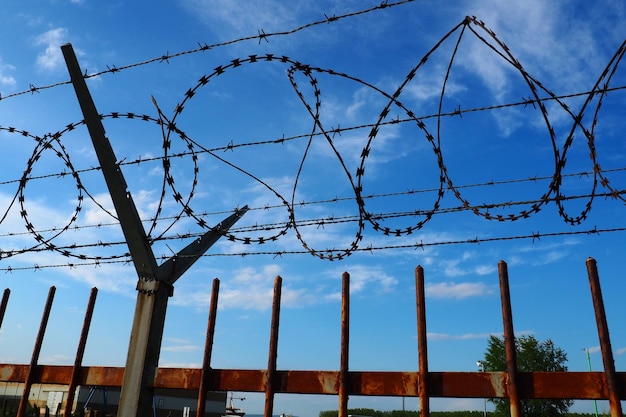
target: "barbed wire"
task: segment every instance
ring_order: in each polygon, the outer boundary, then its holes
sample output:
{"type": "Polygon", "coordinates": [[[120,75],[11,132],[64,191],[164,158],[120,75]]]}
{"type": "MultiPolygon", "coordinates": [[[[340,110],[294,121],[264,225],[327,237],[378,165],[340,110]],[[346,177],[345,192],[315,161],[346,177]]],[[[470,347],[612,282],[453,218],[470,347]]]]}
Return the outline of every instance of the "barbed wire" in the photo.
{"type": "MultiPolygon", "coordinates": [[[[438,215],[467,212],[483,209],[489,210],[493,209],[538,203],[541,200],[528,200],[524,201],[509,201],[497,203],[484,204],[468,207],[464,206],[448,207],[439,208],[433,215],[438,215]]],[[[358,216],[353,215],[331,216],[303,219],[298,220],[298,228],[311,227],[319,229],[329,225],[345,223],[358,223],[358,216]]],[[[234,227],[230,228],[233,234],[239,234],[249,232],[265,231],[275,229],[284,229],[288,222],[275,222],[234,227]]],[[[125,245],[124,240],[116,240],[107,242],[101,241],[83,244],[74,244],[56,247],[59,250],[66,250],[83,248],[125,245]]],[[[425,212],[421,210],[412,210],[408,211],[383,212],[372,215],[380,220],[398,218],[422,216],[425,212]]],[[[176,233],[162,236],[159,241],[195,239],[202,237],[203,232],[189,232],[187,233],[176,233]]],[[[112,222],[107,224],[74,226],[70,229],[76,230],[119,226],[119,222],[112,222]]],[[[591,198],[591,195],[582,195],[560,197],[568,201],[591,198]]],[[[0,259],[13,256],[13,252],[6,252],[0,251],[0,259]]],[[[40,233],[65,231],[60,228],[54,228],[39,232],[40,233]]],[[[613,198],[613,195],[606,194],[596,194],[595,197],[613,198]]],[[[1,234],[0,237],[15,237],[20,233],[1,234]]],[[[47,250],[45,247],[29,250],[33,252],[41,252],[47,250]]],[[[267,210],[268,208],[257,207],[248,210],[267,210]]],[[[325,202],[337,202],[338,200],[326,200],[325,202]]],[[[125,252],[121,257],[129,256],[125,252]]],[[[619,193],[626,194],[626,190],[619,193]]],[[[23,234],[30,234],[30,232],[23,232],[23,234]]],[[[314,204],[321,204],[321,201],[314,204]]],[[[281,208],[279,205],[274,208],[281,208]]],[[[248,241],[246,245],[252,243],[248,241]]]]}
{"type": "MultiPolygon", "coordinates": [[[[535,183],[539,181],[548,181],[553,178],[549,176],[536,176],[528,178],[524,178],[458,185],[456,189],[467,189],[521,183],[535,183]]],[[[527,201],[509,201],[501,203],[482,204],[476,207],[461,206],[446,208],[441,208],[433,214],[445,214],[455,212],[471,211],[478,208],[495,208],[538,203],[539,199],[527,201]]],[[[382,199],[390,197],[407,196],[424,193],[438,192],[436,188],[429,189],[410,189],[402,191],[370,194],[362,197],[366,199],[382,199]]],[[[318,200],[301,201],[296,204],[301,207],[320,205],[331,203],[347,202],[354,203],[356,199],[352,196],[318,200]]],[[[339,222],[339,219],[356,219],[351,216],[346,216],[334,217],[321,217],[303,220],[297,220],[299,224],[305,226],[313,224],[318,225],[339,222]]],[[[120,223],[115,221],[105,223],[74,225],[67,229],[77,231],[84,229],[119,227],[120,223]]],[[[375,215],[380,219],[411,216],[418,216],[424,214],[418,209],[408,212],[382,212],[375,215]]],[[[264,223],[253,226],[237,227],[230,228],[234,232],[262,230],[273,227],[277,224],[285,225],[282,223],[264,223]]],[[[247,207],[249,212],[283,209],[283,205],[267,205],[247,207]]],[[[228,210],[210,211],[198,214],[204,218],[227,215],[233,212],[228,210]]],[[[194,233],[178,234],[174,237],[164,235],[163,240],[194,238],[198,237],[203,233],[194,233]]],[[[14,232],[0,233],[0,238],[10,238],[31,234],[26,230],[22,232],[14,232]]],[[[574,173],[564,174],[562,178],[575,177],[587,177],[594,174],[590,171],[581,171],[574,173]]],[[[52,174],[29,178],[29,181],[45,178],[64,176],[69,174],[64,172],[60,174],[52,174]]],[[[590,194],[583,195],[562,197],[563,200],[574,200],[590,198],[590,194]]],[[[37,230],[39,234],[60,232],[61,228],[53,228],[37,230]]],[[[610,169],[604,169],[603,173],[620,172],[626,172],[626,167],[610,169]]],[[[602,193],[594,195],[596,197],[613,198],[613,194],[602,193]]],[[[174,220],[177,216],[162,216],[161,220],[174,220]]],[[[125,161],[119,165],[130,165],[138,163],[137,161],[125,161]]],[[[151,224],[156,219],[142,219],[143,223],[151,224]]],[[[99,168],[91,168],[83,171],[97,170],[99,168]]],[[[20,180],[12,180],[4,183],[18,182],[20,180]]],[[[625,194],[626,190],[621,190],[618,194],[625,194]]],[[[159,160],[160,156],[152,159],[159,160]]]]}
{"type": "MultiPolygon", "coordinates": [[[[253,40],[260,41],[267,41],[271,38],[293,35],[297,33],[318,26],[338,22],[348,18],[364,15],[374,12],[395,7],[414,2],[416,0],[400,0],[393,2],[387,0],[383,0],[379,4],[369,8],[343,14],[328,16],[324,13],[324,19],[313,21],[291,29],[280,31],[267,33],[260,27],[256,35],[250,35],[222,42],[212,43],[211,44],[198,42],[198,47],[174,53],[167,52],[163,55],[138,62],[120,66],[112,65],[107,65],[107,70],[98,71],[90,74],[85,71],[84,78],[93,78],[108,74],[114,74],[122,71],[156,63],[169,63],[170,60],[188,55],[205,52],[214,49],[253,40]]],[[[72,84],[70,80],[66,80],[43,86],[37,86],[30,84],[28,89],[5,95],[0,94],[0,101],[28,94],[32,94],[64,85],[72,84]]]]}
{"type": "MultiPolygon", "coordinates": [[[[571,231],[543,232],[539,231],[520,235],[499,236],[491,237],[480,237],[476,236],[465,239],[432,241],[428,242],[421,241],[408,244],[403,244],[379,246],[370,245],[358,248],[353,252],[367,252],[371,253],[381,251],[407,249],[417,250],[440,246],[475,244],[523,240],[531,240],[532,243],[546,237],[556,237],[586,235],[594,235],[599,236],[603,234],[626,231],[626,227],[604,228],[595,227],[590,229],[571,231]]],[[[74,269],[80,267],[102,267],[106,265],[126,265],[130,267],[131,261],[129,254],[125,259],[109,259],[105,258],[88,261],[22,266],[10,267],[12,266],[0,267],[0,271],[7,273],[22,271],[38,271],[46,269],[74,269]]],[[[270,256],[277,258],[294,255],[310,255],[309,250],[297,250],[255,251],[248,251],[224,253],[206,253],[201,256],[204,258],[212,258],[262,256],[270,256]]],[[[325,258],[332,261],[344,259],[343,250],[327,249],[325,258]]]]}
{"type": "MultiPolygon", "coordinates": [[[[168,234],[179,221],[192,219],[202,231],[213,230],[225,236],[228,240],[245,244],[263,244],[276,241],[292,230],[302,245],[303,251],[322,259],[339,260],[361,250],[377,250],[407,247],[402,245],[361,248],[366,225],[385,236],[407,236],[423,228],[435,215],[461,211],[470,212],[486,220],[509,222],[528,218],[542,210],[549,203],[555,203],[560,216],[567,225],[580,225],[586,220],[596,198],[601,196],[626,202],[624,191],[611,183],[597,160],[595,144],[599,110],[608,94],[625,87],[611,87],[611,81],[626,50],[626,42],[620,46],[603,71],[592,89],[585,93],[557,96],[529,74],[510,52],[508,47],[481,21],[473,17],[467,17],[442,37],[408,73],[398,88],[390,93],[365,80],[331,69],[312,66],[282,55],[249,55],[216,67],[185,92],[183,99],[176,105],[173,116],[166,116],[153,97],[157,117],[141,114],[113,112],[101,118],[124,119],[155,124],[161,129],[163,156],[118,163],[140,165],[148,160],[161,162],[163,178],[155,214],[147,222],[147,233],[151,243],[200,234],[168,234]],[[489,204],[473,204],[463,192],[469,185],[456,185],[449,172],[442,149],[441,120],[446,117],[513,106],[532,106],[540,112],[550,138],[554,160],[554,173],[540,178],[549,183],[542,195],[536,199],[489,204]],[[192,137],[178,123],[189,102],[213,79],[243,67],[261,64],[284,65],[290,85],[313,122],[311,133],[236,145],[231,142],[225,147],[208,148],[192,137]],[[391,194],[365,194],[364,181],[367,162],[382,126],[401,123],[415,127],[427,141],[435,157],[439,175],[439,187],[396,194],[407,195],[417,192],[427,192],[437,194],[431,207],[399,212],[370,212],[366,205],[373,197],[391,194]],[[207,155],[258,184],[275,197],[279,203],[271,207],[286,209],[287,221],[225,231],[209,227],[206,212],[197,211],[193,206],[200,169],[198,155],[207,155]],[[449,112],[443,110],[443,99],[450,77],[451,67],[459,51],[461,40],[470,33],[522,76],[532,95],[518,102],[449,112]],[[303,167],[314,138],[327,141],[354,195],[341,201],[355,202],[357,214],[340,218],[297,219],[296,208],[308,202],[295,201],[303,167]],[[347,128],[325,128],[320,115],[322,93],[317,78],[320,74],[346,80],[379,95],[386,103],[380,111],[375,122],[347,128]],[[305,150],[299,163],[290,195],[284,195],[269,183],[253,173],[221,156],[217,151],[234,151],[237,147],[284,144],[288,140],[305,140],[305,150]],[[398,98],[433,54],[447,40],[454,41],[454,46],[444,77],[436,113],[419,117],[398,98]],[[587,142],[592,170],[584,173],[591,177],[591,192],[576,196],[566,196],[561,187],[563,179],[571,175],[565,172],[568,151],[572,147],[575,132],[581,132],[587,142]],[[319,249],[312,247],[302,233],[302,227],[320,226],[337,221],[356,224],[354,239],[343,248],[319,249]],[[359,163],[355,172],[350,171],[335,141],[335,134],[356,129],[368,129],[366,144],[360,151],[359,163]],[[572,119],[572,127],[561,147],[558,143],[546,104],[549,100],[572,119]],[[186,193],[177,187],[171,163],[181,157],[191,157],[193,177],[186,193]],[[400,228],[391,228],[383,224],[384,219],[420,217],[411,225],[400,228]],[[584,207],[578,214],[570,214],[562,203],[573,199],[585,199],[584,207]],[[579,112],[572,111],[563,99],[575,96],[585,97],[579,112]],[[175,215],[162,216],[169,195],[180,208],[175,215]],[[460,205],[455,208],[442,208],[443,197],[451,193],[460,205]],[[186,151],[175,153],[170,150],[175,138],[181,139],[186,151]],[[493,208],[512,208],[525,207],[506,214],[492,214],[493,208]],[[436,128],[433,133],[423,121],[428,117],[436,120],[436,128]],[[390,119],[391,108],[403,113],[404,117],[390,119]],[[593,114],[590,124],[583,123],[583,116],[587,110],[593,114]],[[312,91],[312,101],[307,100],[303,89],[308,86],[312,91]],[[241,232],[260,232],[261,236],[241,235],[241,232]],[[158,230],[157,224],[165,220],[169,224],[158,230]],[[590,109],[595,99],[596,109],[590,109]]],[[[116,217],[86,189],[81,178],[83,174],[100,168],[76,169],[62,141],[63,136],[85,123],[81,121],[67,125],[62,130],[38,136],[27,131],[9,127],[0,130],[34,140],[35,146],[21,178],[0,183],[5,184],[19,183],[10,203],[0,219],[0,224],[6,220],[12,208],[17,206],[27,231],[34,239],[33,245],[20,249],[0,251],[0,259],[28,252],[52,251],[83,261],[114,261],[127,262],[128,252],[91,255],[82,249],[123,245],[121,241],[63,245],[54,241],[68,231],[94,226],[80,226],[76,224],[86,197],[111,218],[116,217]],[[65,226],[39,229],[34,226],[26,206],[26,187],[32,180],[53,177],[72,177],[76,185],[76,206],[65,226]],[[62,172],[34,176],[33,169],[44,153],[52,151],[65,168],[62,172]]],[[[477,238],[475,243],[528,238],[531,234],[515,237],[477,238]]],[[[531,235],[533,238],[584,233],[578,231],[531,235]]],[[[342,16],[347,17],[391,6],[386,2],[377,7],[342,16]]],[[[257,252],[278,256],[302,253],[298,251],[257,252]]],[[[427,245],[468,243],[468,241],[446,241],[427,245]]],[[[623,229],[601,229],[602,234],[623,229]]],[[[156,61],[128,65],[124,69],[156,61]]],[[[179,56],[198,51],[189,51],[167,57],[179,56]]],[[[295,29],[301,30],[318,22],[295,29]]],[[[493,185],[493,181],[480,186],[493,185]]],[[[78,263],[68,263],[72,268],[78,263]]]]}

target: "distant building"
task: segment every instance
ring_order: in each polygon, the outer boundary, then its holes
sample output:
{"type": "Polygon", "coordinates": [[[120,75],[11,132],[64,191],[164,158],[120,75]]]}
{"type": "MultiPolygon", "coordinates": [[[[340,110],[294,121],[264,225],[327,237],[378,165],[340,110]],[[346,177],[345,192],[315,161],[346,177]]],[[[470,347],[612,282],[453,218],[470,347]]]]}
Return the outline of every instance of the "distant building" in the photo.
{"type": "MultiPolygon", "coordinates": [[[[89,417],[115,417],[120,397],[120,387],[99,387],[79,386],[76,391],[74,404],[72,408],[74,415],[89,417]]],[[[196,414],[198,392],[191,390],[165,389],[155,389],[154,406],[156,410],[155,417],[175,417],[182,416],[185,411],[191,415],[196,414]]],[[[31,387],[29,398],[30,407],[38,408],[42,417],[47,409],[50,416],[67,417],[63,414],[68,394],[68,385],[36,384],[31,387]]],[[[4,387],[0,387],[0,416],[9,415],[18,409],[23,390],[23,383],[6,383],[4,387]]],[[[205,417],[221,417],[226,407],[226,392],[208,392],[206,398],[205,417]]]]}

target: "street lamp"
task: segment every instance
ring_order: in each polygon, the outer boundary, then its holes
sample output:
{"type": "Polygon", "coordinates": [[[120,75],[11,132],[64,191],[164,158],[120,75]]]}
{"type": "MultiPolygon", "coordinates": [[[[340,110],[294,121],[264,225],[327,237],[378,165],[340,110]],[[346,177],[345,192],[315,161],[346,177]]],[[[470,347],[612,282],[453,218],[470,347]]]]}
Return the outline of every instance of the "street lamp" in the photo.
{"type": "MultiPolygon", "coordinates": [[[[483,361],[479,360],[476,363],[476,364],[480,369],[481,372],[485,372],[485,365],[483,361]]],[[[486,407],[487,399],[485,398],[483,399],[484,405],[483,411],[484,413],[484,417],[487,417],[487,412],[486,407]]]]}
{"type": "MultiPolygon", "coordinates": [[[[584,348],[583,350],[585,351],[587,359],[589,371],[590,373],[592,370],[590,357],[590,353],[588,348],[584,348]]],[[[598,413],[597,402],[594,398],[594,404],[595,416],[598,417],[598,413]]]]}

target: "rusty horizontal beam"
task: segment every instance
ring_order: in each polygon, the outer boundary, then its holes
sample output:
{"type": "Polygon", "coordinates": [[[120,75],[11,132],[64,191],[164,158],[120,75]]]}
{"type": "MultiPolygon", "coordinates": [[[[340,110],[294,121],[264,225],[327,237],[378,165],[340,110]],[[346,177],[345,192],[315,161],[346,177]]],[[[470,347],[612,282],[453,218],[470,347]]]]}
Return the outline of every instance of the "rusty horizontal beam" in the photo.
{"type": "MultiPolygon", "coordinates": [[[[607,399],[609,394],[605,374],[601,372],[520,372],[518,384],[520,398],[585,399],[607,399]]],[[[506,372],[429,372],[429,397],[486,398],[507,398],[506,372]]],[[[397,396],[418,397],[419,372],[349,371],[347,378],[348,395],[379,396],[397,396]]],[[[285,371],[277,370],[273,379],[275,393],[339,395],[340,371],[285,371]]],[[[209,391],[266,392],[266,370],[211,369],[208,376],[207,387],[209,391]]],[[[153,388],[172,388],[190,390],[199,390],[202,369],[190,368],[159,368],[153,388]]],[[[82,368],[78,385],[121,387],[124,368],[91,366],[82,368]]],[[[33,383],[70,385],[73,366],[37,365],[32,374],[33,383]]],[[[24,383],[29,370],[29,365],[0,364],[0,382],[24,383]]],[[[626,386],[626,372],[616,372],[619,387],[626,386]]],[[[626,399],[626,387],[617,392],[621,401],[626,399]]]]}

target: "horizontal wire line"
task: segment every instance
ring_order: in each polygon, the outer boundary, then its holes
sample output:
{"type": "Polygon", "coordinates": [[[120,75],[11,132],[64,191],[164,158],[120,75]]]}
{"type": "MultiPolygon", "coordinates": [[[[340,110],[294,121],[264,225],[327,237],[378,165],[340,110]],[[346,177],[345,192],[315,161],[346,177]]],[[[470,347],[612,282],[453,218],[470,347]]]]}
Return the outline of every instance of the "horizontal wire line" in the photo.
{"type": "MultiPolygon", "coordinates": [[[[469,239],[428,242],[419,242],[408,244],[363,247],[354,249],[353,252],[368,252],[403,249],[424,249],[430,247],[466,244],[477,244],[501,241],[529,240],[535,241],[545,237],[551,237],[585,235],[598,235],[626,231],[626,227],[600,229],[596,228],[576,231],[544,232],[539,232],[522,235],[503,236],[482,238],[477,236],[469,239]]],[[[130,259],[123,260],[119,259],[103,259],[93,261],[70,263],[51,264],[15,267],[1,267],[0,271],[7,273],[22,271],[36,271],[45,269],[74,268],[91,266],[100,268],[104,265],[119,264],[131,265],[130,259]]],[[[256,251],[232,253],[206,253],[202,255],[203,258],[226,257],[265,256],[270,255],[276,258],[288,255],[310,255],[310,250],[290,250],[288,251],[256,251]]],[[[327,249],[319,252],[330,254],[326,259],[332,260],[332,252],[341,252],[341,250],[327,249]]]]}
{"type": "MultiPolygon", "coordinates": [[[[301,220],[297,222],[300,227],[315,227],[319,228],[329,225],[345,223],[354,223],[358,221],[358,216],[337,216],[322,218],[301,220]]],[[[471,207],[458,206],[458,207],[442,208],[435,214],[445,214],[489,208],[506,207],[518,205],[526,205],[535,203],[541,200],[530,200],[528,201],[521,201],[482,205],[471,207]]],[[[100,247],[109,247],[126,245],[126,241],[122,241],[101,242],[55,246],[58,251],[100,247]]],[[[286,223],[270,223],[253,226],[235,227],[231,228],[232,234],[244,232],[264,231],[283,228],[286,223]]],[[[381,219],[400,218],[417,216],[422,215],[417,211],[406,211],[404,212],[395,212],[383,213],[375,215],[381,219]]],[[[157,239],[161,241],[191,239],[195,239],[203,236],[202,232],[194,233],[179,233],[157,239]]],[[[21,253],[18,251],[10,251],[10,256],[7,255],[9,251],[0,251],[0,259],[14,256],[21,253]]],[[[588,198],[592,195],[578,195],[580,196],[562,197],[561,200],[572,200],[588,198]]],[[[50,251],[46,247],[28,249],[28,252],[41,252],[50,251]]],[[[613,197],[608,193],[595,196],[599,197],[613,197]]],[[[0,237],[12,237],[17,234],[5,234],[0,237]]],[[[129,256],[128,252],[116,256],[123,257],[129,256]]],[[[76,229],[86,228],[88,226],[76,226],[76,229]]],[[[325,249],[318,252],[327,252],[332,250],[325,249]]],[[[495,237],[490,240],[496,240],[501,237],[495,237]]],[[[453,244],[457,241],[452,241],[447,244],[453,244]]],[[[111,223],[110,226],[118,225],[115,223],[111,223]]],[[[29,232],[23,232],[25,235],[29,232]]],[[[626,194],[625,190],[622,194],[626,194]]]]}
{"type": "MultiPolygon", "coordinates": [[[[106,74],[111,74],[130,69],[150,64],[167,62],[171,59],[187,55],[204,52],[213,49],[247,41],[254,40],[262,41],[273,37],[286,36],[291,35],[309,28],[340,21],[347,18],[363,15],[375,11],[398,6],[408,3],[414,2],[416,0],[402,0],[394,2],[384,1],[377,5],[369,8],[336,16],[327,16],[322,20],[311,22],[289,30],[268,33],[264,33],[262,28],[257,35],[246,36],[219,43],[207,44],[199,44],[199,47],[171,54],[167,53],[163,55],[142,61],[118,67],[109,65],[107,70],[84,75],[85,78],[91,78],[100,76],[106,74]]],[[[31,94],[64,85],[72,84],[69,80],[48,85],[37,87],[31,84],[28,89],[18,92],[6,95],[0,95],[0,101],[28,94],[31,94]]]]}
{"type": "MultiPolygon", "coordinates": [[[[237,144],[232,142],[224,146],[198,150],[194,152],[187,151],[175,153],[167,156],[168,159],[184,158],[192,155],[231,150],[238,148],[263,145],[274,145],[283,144],[284,142],[323,136],[324,132],[299,134],[287,137],[257,141],[251,141],[237,144]]],[[[496,110],[506,107],[523,106],[527,105],[529,101],[523,101],[496,105],[453,111],[453,112],[415,116],[419,120],[423,120],[440,117],[453,117],[465,113],[496,110]]],[[[118,166],[128,166],[157,161],[161,162],[167,157],[163,156],[155,156],[153,157],[140,157],[130,162],[125,160],[118,162],[118,166]]],[[[372,123],[345,127],[332,128],[331,132],[340,134],[344,132],[369,129],[377,125],[372,123]]],[[[28,181],[51,178],[60,178],[73,175],[66,171],[52,173],[26,177],[28,181]]],[[[600,94],[597,92],[588,91],[541,99],[546,101],[551,100],[558,100],[578,96],[587,96],[591,94],[600,94]]],[[[379,126],[391,125],[414,122],[414,119],[393,119],[395,120],[380,123],[379,126]]],[[[76,174],[80,174],[102,170],[99,166],[74,170],[76,174]]],[[[0,125],[0,131],[6,131],[20,134],[24,132],[14,127],[4,127],[0,125]]],[[[0,181],[0,186],[22,182],[24,178],[0,181]]],[[[608,89],[606,91],[626,90],[626,86],[621,86],[608,89]]],[[[114,118],[123,118],[126,114],[115,113],[114,118]]],[[[112,117],[112,114],[101,115],[102,118],[112,117]]],[[[83,124],[83,121],[73,124],[75,125],[83,124]]],[[[602,172],[611,172],[603,169],[602,172]]]]}
{"type": "MultiPolygon", "coordinates": [[[[484,204],[472,206],[461,206],[436,209],[433,214],[444,214],[481,209],[498,208],[534,204],[543,200],[536,199],[534,200],[522,200],[499,203],[484,204]]],[[[549,176],[516,179],[478,183],[457,186],[458,190],[479,187],[552,180],[549,176]]],[[[407,196],[416,194],[437,192],[439,189],[410,190],[390,193],[372,194],[361,197],[365,199],[372,199],[407,196]]],[[[402,212],[383,212],[372,215],[381,219],[422,215],[429,210],[421,210],[420,209],[402,212]]],[[[330,199],[298,202],[297,207],[343,202],[355,202],[355,197],[338,197],[330,199]]],[[[237,227],[230,228],[233,232],[262,230],[269,228],[284,227],[285,223],[269,223],[255,226],[237,227]]],[[[602,197],[611,198],[615,196],[611,193],[597,193],[572,196],[564,196],[557,198],[562,201],[585,199],[593,197],[602,197]]],[[[73,226],[66,230],[77,230],[96,228],[116,227],[120,225],[119,221],[106,223],[79,225],[73,226]]],[[[322,217],[297,221],[298,225],[302,226],[334,223],[330,217],[322,217]]],[[[266,205],[255,207],[249,207],[248,211],[264,211],[276,209],[284,209],[284,205],[266,205]]],[[[202,236],[203,232],[199,232],[166,237],[158,240],[168,240],[202,236]]],[[[0,234],[0,238],[14,237],[31,234],[30,230],[21,232],[9,232],[0,234]]],[[[201,212],[199,216],[206,217],[230,214],[233,211],[224,211],[201,212]]],[[[174,220],[177,216],[164,216],[159,218],[141,219],[143,224],[157,220],[161,221],[174,220]]],[[[592,175],[592,172],[585,171],[577,173],[565,174],[562,177],[578,177],[592,175]]],[[[58,232],[65,228],[50,228],[35,231],[40,234],[58,232]]],[[[339,219],[347,219],[351,222],[358,221],[358,216],[343,216],[334,218],[335,222],[339,219]]],[[[626,171],[626,167],[602,171],[606,173],[611,172],[626,171]]],[[[106,246],[125,242],[105,244],[90,244],[86,246],[106,246]]],[[[556,196],[548,201],[557,201],[556,196]]],[[[626,190],[622,190],[619,194],[626,194],[626,190]]]]}
{"type": "MultiPolygon", "coordinates": [[[[564,221],[573,225],[580,225],[587,217],[595,197],[615,198],[624,201],[624,191],[613,188],[604,174],[608,172],[617,172],[626,168],[602,169],[596,159],[594,131],[598,118],[596,113],[591,124],[591,132],[582,123],[583,113],[575,115],[562,100],[586,96],[585,107],[598,94],[598,109],[610,92],[621,90],[626,86],[609,88],[610,75],[603,87],[595,86],[591,91],[569,94],[557,97],[525,72],[517,60],[508,53],[508,49],[483,23],[468,17],[439,41],[407,76],[405,81],[393,96],[362,80],[330,70],[311,67],[285,57],[253,55],[216,68],[212,74],[201,78],[198,84],[186,93],[186,97],[177,107],[173,118],[169,121],[155,104],[159,115],[158,120],[150,116],[116,112],[100,117],[127,118],[136,118],[160,124],[163,134],[164,156],[118,162],[119,166],[157,161],[162,161],[164,178],[157,214],[151,221],[149,237],[156,228],[156,223],[166,218],[160,216],[166,194],[166,182],[171,188],[174,199],[184,207],[179,214],[169,218],[173,223],[157,237],[151,237],[151,242],[188,237],[192,234],[166,234],[177,221],[186,218],[194,218],[202,228],[206,229],[205,213],[195,213],[190,204],[193,199],[199,171],[198,154],[206,153],[261,184],[283,201],[283,205],[255,207],[254,211],[287,207],[290,220],[286,222],[235,228],[234,231],[266,231],[274,228],[283,230],[268,238],[240,238],[229,232],[222,232],[230,240],[248,243],[264,244],[286,234],[287,229],[293,227],[304,248],[303,252],[329,259],[340,259],[362,249],[358,244],[363,237],[364,220],[369,221],[374,230],[395,236],[408,235],[418,231],[435,215],[467,211],[483,216],[486,220],[515,221],[539,212],[546,203],[555,202],[564,221]],[[487,182],[456,186],[448,175],[443,159],[440,146],[426,129],[422,120],[433,118],[461,116],[466,113],[488,111],[515,106],[537,106],[547,121],[549,113],[542,103],[555,99],[574,120],[572,131],[560,151],[555,144],[555,133],[549,124],[548,129],[553,145],[556,163],[554,175],[550,176],[487,182]],[[236,144],[231,141],[227,146],[208,149],[193,140],[177,127],[175,121],[197,89],[205,85],[210,78],[240,65],[253,63],[259,60],[278,61],[292,65],[288,73],[292,85],[315,123],[314,132],[285,138],[236,144]],[[460,27],[468,27],[484,43],[530,80],[529,87],[534,97],[522,101],[468,109],[457,108],[451,112],[434,114],[418,117],[398,101],[399,94],[434,50],[460,27]],[[269,185],[259,178],[215,154],[218,150],[224,151],[247,146],[256,146],[270,144],[282,144],[287,140],[310,139],[321,136],[329,141],[351,183],[355,196],[307,202],[288,202],[269,185]],[[364,164],[380,127],[399,123],[416,123],[431,144],[440,168],[440,188],[377,194],[373,197],[363,194],[361,182],[364,172],[364,164]],[[380,114],[378,123],[324,130],[319,119],[320,93],[313,73],[341,76],[375,90],[388,99],[389,103],[380,114]],[[461,195],[459,190],[474,187],[482,187],[534,181],[550,181],[549,189],[540,199],[525,201],[509,201],[491,204],[473,205],[461,195]],[[358,222],[359,229],[352,244],[344,249],[331,249],[317,250],[309,247],[299,232],[299,227],[322,226],[347,222],[358,222]],[[370,213],[365,210],[364,202],[366,198],[385,198],[437,191],[438,196],[432,209],[397,212],[370,213]],[[369,128],[368,144],[361,153],[361,165],[356,172],[356,185],[344,162],[328,135],[369,128]],[[296,221],[295,208],[315,204],[337,203],[341,201],[354,201],[359,207],[359,216],[332,217],[296,221]],[[593,172],[564,174],[565,156],[573,141],[573,131],[579,128],[587,137],[593,172]],[[174,187],[174,178],[170,172],[170,159],[188,157],[193,157],[195,170],[192,189],[184,198],[174,187]],[[579,196],[566,196],[561,193],[561,182],[564,177],[594,175],[593,187],[590,194],[579,196]],[[392,230],[381,225],[378,221],[409,216],[422,216],[426,219],[405,229],[392,230]],[[304,99],[301,89],[292,76],[295,71],[306,76],[315,92],[316,104],[312,105],[304,99]],[[585,209],[576,217],[571,217],[561,204],[565,201],[588,198],[585,209]],[[187,144],[189,152],[169,154],[171,132],[178,136],[187,144]],[[489,214],[490,209],[510,207],[519,205],[531,205],[530,209],[506,216],[489,214]],[[440,203],[447,190],[461,202],[461,207],[440,208],[440,203]],[[505,53],[501,52],[473,29],[470,24],[482,27],[505,53]],[[388,120],[389,110],[394,104],[410,118],[388,120]],[[596,193],[598,184],[611,192],[596,193]],[[549,97],[540,97],[540,93],[549,97]]],[[[88,195],[98,207],[108,214],[114,216],[94,199],[83,186],[79,174],[101,169],[94,167],[77,170],[73,167],[68,153],[59,139],[64,133],[73,130],[84,122],[67,125],[65,130],[39,137],[12,127],[0,127],[0,131],[19,134],[37,140],[37,145],[21,178],[0,183],[4,185],[19,183],[18,191],[4,216],[3,220],[19,196],[20,213],[26,224],[27,234],[32,234],[37,242],[33,247],[22,250],[0,252],[0,256],[10,257],[20,253],[53,250],[83,260],[90,257],[100,262],[100,257],[91,257],[83,254],[73,255],[68,249],[124,244],[121,242],[94,242],[84,245],[58,246],[51,241],[68,230],[91,227],[102,227],[102,225],[75,225],[82,206],[83,194],[88,195]],[[27,182],[47,178],[62,178],[69,175],[76,181],[78,190],[78,204],[70,221],[65,227],[48,229],[48,232],[37,231],[29,220],[23,193],[27,182]],[[53,149],[69,170],[37,176],[32,175],[32,168],[46,149],[53,149]],[[44,237],[41,233],[51,233],[55,236],[44,237]]],[[[95,75],[118,71],[154,62],[163,62],[174,57],[211,49],[207,44],[199,49],[161,57],[120,68],[114,68],[95,75]]],[[[269,36],[292,33],[314,25],[338,20],[334,16],[329,19],[326,15],[326,20],[306,25],[291,31],[272,34],[259,33],[256,37],[241,38],[232,42],[256,38],[262,40],[269,36]]],[[[370,12],[391,5],[384,1],[380,6],[341,16],[342,18],[370,12]]],[[[609,65],[615,66],[621,57],[619,49],[609,65]]],[[[610,72],[608,66],[600,79],[606,78],[610,72]]],[[[509,238],[500,237],[482,241],[505,240],[509,238]]],[[[32,85],[28,92],[34,93],[39,89],[32,85]]],[[[449,76],[446,72],[442,95],[449,76]]],[[[393,3],[393,5],[403,4],[411,0],[393,3]]],[[[124,257],[127,255],[115,255],[108,258],[124,257]]],[[[452,241],[444,244],[464,243],[452,241]]],[[[298,183],[299,171],[294,182],[298,183]]]]}

